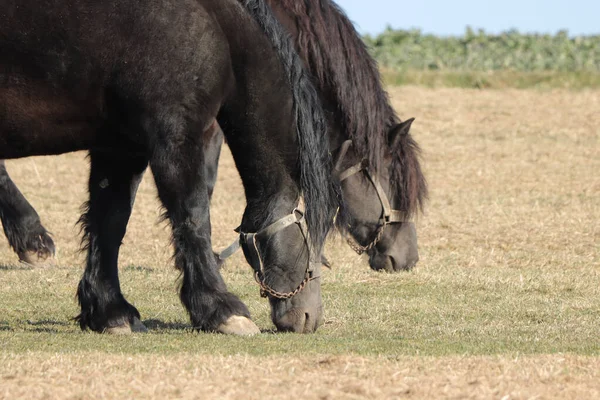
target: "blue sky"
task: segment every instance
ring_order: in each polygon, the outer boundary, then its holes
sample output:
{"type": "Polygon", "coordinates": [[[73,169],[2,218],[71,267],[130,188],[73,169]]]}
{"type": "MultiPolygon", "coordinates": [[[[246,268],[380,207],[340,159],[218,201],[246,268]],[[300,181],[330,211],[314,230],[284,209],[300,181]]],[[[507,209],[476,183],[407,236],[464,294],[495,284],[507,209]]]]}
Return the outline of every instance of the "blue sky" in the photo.
{"type": "Polygon", "coordinates": [[[360,32],[375,34],[381,32],[388,24],[395,28],[421,28],[424,32],[445,35],[463,35],[466,26],[470,24],[474,29],[482,28],[491,33],[496,33],[513,28],[523,32],[555,33],[561,29],[567,29],[570,35],[591,34],[600,34],[600,0],[423,0],[336,0],[357,26],[360,32]]]}

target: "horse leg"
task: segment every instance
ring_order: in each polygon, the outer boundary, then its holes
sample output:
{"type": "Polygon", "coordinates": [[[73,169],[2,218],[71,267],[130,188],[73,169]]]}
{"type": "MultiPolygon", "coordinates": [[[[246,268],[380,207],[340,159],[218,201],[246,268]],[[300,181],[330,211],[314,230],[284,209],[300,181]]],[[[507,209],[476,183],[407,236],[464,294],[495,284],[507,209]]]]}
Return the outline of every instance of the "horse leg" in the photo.
{"type": "MultiPolygon", "coordinates": [[[[159,197],[166,210],[166,215],[172,226],[172,239],[175,249],[175,266],[183,272],[180,293],[180,298],[187,310],[194,328],[200,330],[242,335],[252,335],[260,332],[257,326],[249,319],[250,315],[246,306],[234,295],[228,291],[220,273],[212,250],[210,232],[209,199],[207,180],[207,170],[203,167],[206,156],[203,146],[185,141],[178,142],[163,138],[163,145],[155,147],[150,163],[158,191],[159,197]]],[[[190,140],[192,135],[183,135],[190,140]]]]}
{"type": "Polygon", "coordinates": [[[11,179],[7,172],[4,160],[0,160],[0,218],[5,233],[10,245],[17,254],[22,262],[36,266],[43,266],[52,264],[52,258],[55,253],[55,245],[48,232],[42,225],[38,214],[25,198],[11,179]]]}
{"type": "Polygon", "coordinates": [[[126,301],[120,289],[117,265],[119,250],[132,209],[136,191],[148,161],[144,158],[121,158],[112,154],[91,152],[91,169],[89,183],[89,197],[88,210],[81,218],[85,235],[84,242],[88,250],[86,268],[78,287],[77,293],[82,312],[77,318],[82,329],[88,328],[94,331],[121,334],[147,330],[140,321],[140,315],[137,309],[126,301]]]}

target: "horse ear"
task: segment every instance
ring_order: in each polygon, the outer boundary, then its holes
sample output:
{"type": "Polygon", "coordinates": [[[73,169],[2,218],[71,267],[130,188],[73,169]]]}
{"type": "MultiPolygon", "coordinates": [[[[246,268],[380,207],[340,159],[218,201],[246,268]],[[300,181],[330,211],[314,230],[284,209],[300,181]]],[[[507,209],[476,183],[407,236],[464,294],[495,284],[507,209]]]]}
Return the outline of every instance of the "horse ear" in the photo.
{"type": "Polygon", "coordinates": [[[409,133],[411,126],[415,119],[416,118],[410,118],[401,123],[397,124],[390,130],[388,138],[388,142],[391,148],[395,148],[399,142],[401,138],[409,133]]]}

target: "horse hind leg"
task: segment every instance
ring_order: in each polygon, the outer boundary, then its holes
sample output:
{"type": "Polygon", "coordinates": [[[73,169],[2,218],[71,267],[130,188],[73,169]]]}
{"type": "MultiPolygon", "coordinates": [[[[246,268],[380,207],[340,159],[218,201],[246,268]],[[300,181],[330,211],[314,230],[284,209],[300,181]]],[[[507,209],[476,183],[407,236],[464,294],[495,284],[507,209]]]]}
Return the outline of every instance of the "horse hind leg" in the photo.
{"type": "Polygon", "coordinates": [[[110,154],[91,152],[91,169],[89,183],[89,197],[88,209],[81,219],[85,235],[84,242],[87,248],[87,259],[86,268],[77,290],[78,299],[81,307],[81,314],[76,318],[82,329],[90,329],[97,332],[120,334],[147,331],[140,320],[140,314],[134,306],[128,303],[121,292],[118,274],[118,256],[120,247],[132,209],[137,188],[147,164],[146,158],[123,158],[110,154]]]}
{"type": "Polygon", "coordinates": [[[6,236],[10,245],[18,255],[21,262],[38,267],[50,266],[54,264],[55,245],[49,233],[41,223],[40,218],[36,211],[21,193],[8,174],[4,160],[0,160],[0,218],[6,236]]]}
{"type": "MultiPolygon", "coordinates": [[[[150,163],[160,199],[166,210],[166,214],[172,226],[172,238],[175,249],[175,264],[183,273],[180,291],[180,298],[187,310],[194,328],[205,331],[214,331],[228,334],[249,335],[260,333],[258,327],[249,319],[250,315],[246,306],[233,294],[228,291],[219,270],[211,247],[209,205],[209,185],[207,179],[207,170],[203,165],[206,155],[199,136],[176,130],[180,126],[186,126],[185,118],[181,118],[182,122],[178,124],[172,124],[163,130],[169,134],[159,133],[161,140],[154,150],[150,163]]],[[[161,126],[161,121],[157,121],[153,126],[161,126]]]]}

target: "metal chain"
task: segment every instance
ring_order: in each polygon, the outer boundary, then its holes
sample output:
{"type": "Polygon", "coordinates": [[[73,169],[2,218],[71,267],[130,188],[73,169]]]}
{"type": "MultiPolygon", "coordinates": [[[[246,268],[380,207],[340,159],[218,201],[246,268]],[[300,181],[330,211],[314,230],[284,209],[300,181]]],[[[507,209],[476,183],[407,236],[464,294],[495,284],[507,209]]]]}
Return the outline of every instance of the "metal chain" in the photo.
{"type": "Polygon", "coordinates": [[[294,291],[285,293],[279,292],[273,289],[267,285],[264,281],[264,277],[260,271],[256,271],[254,276],[256,281],[260,287],[260,296],[266,298],[268,294],[275,298],[282,299],[288,299],[293,297],[303,290],[308,282],[315,278],[310,278],[308,271],[306,272],[304,280],[300,284],[294,291]]]}
{"type": "Polygon", "coordinates": [[[371,243],[366,246],[361,245],[349,238],[347,240],[348,245],[359,255],[361,255],[366,252],[370,250],[382,239],[387,223],[383,222],[378,228],[377,234],[375,238],[371,243]]]}
{"type": "MultiPolygon", "coordinates": [[[[299,228],[304,240],[304,243],[308,251],[307,265],[305,271],[305,277],[296,289],[288,293],[279,292],[270,287],[265,281],[263,270],[263,264],[260,252],[257,246],[256,236],[253,236],[252,245],[260,265],[256,267],[254,277],[260,288],[260,293],[261,297],[266,297],[270,295],[275,298],[282,299],[289,299],[301,292],[310,281],[318,278],[318,276],[311,276],[311,263],[312,265],[311,249],[309,244],[307,235],[302,224],[304,223],[303,217],[303,213],[296,208],[291,214],[295,216],[298,211],[302,216],[302,218],[294,222],[299,228]]],[[[285,217],[277,221],[281,221],[288,217],[285,217]]],[[[271,234],[273,234],[279,231],[280,228],[271,234]]]]}

